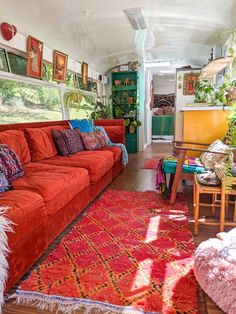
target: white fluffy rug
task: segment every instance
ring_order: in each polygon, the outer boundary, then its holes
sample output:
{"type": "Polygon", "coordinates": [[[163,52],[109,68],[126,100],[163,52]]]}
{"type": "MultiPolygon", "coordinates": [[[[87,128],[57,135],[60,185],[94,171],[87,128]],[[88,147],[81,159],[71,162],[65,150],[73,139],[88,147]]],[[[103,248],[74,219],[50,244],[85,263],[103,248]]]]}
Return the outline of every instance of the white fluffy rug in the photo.
{"type": "Polygon", "coordinates": [[[196,278],[202,288],[224,312],[231,314],[236,314],[236,227],[227,233],[221,233],[217,234],[217,238],[210,239],[200,244],[195,253],[194,270],[196,278]]]}
{"type": "Polygon", "coordinates": [[[4,217],[4,213],[6,212],[6,208],[4,208],[0,207],[0,313],[2,313],[2,308],[4,301],[4,291],[7,278],[8,263],[6,258],[9,253],[8,242],[7,236],[6,232],[12,232],[12,224],[10,220],[8,218],[4,217]]]}

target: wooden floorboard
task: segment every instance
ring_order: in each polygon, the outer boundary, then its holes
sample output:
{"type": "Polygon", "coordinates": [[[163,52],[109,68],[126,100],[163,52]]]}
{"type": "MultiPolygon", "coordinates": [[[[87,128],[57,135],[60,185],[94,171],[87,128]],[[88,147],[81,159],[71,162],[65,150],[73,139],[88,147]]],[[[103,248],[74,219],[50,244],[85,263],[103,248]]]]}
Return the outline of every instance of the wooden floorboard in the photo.
{"type": "MultiPolygon", "coordinates": [[[[155,190],[156,170],[142,169],[146,159],[157,158],[157,159],[172,152],[172,144],[164,143],[156,143],[149,146],[144,152],[140,152],[136,154],[129,154],[129,163],[125,170],[108,186],[108,189],[116,189],[134,191],[140,191],[155,190]]],[[[4,307],[3,314],[51,314],[54,312],[44,311],[38,311],[35,307],[24,305],[16,305],[11,302],[7,302],[4,307]]],[[[199,303],[200,307],[199,312],[202,314],[221,314],[223,313],[214,303],[210,298],[206,297],[204,293],[199,288],[199,303]]],[[[194,237],[196,244],[198,244],[207,239],[214,236],[218,231],[218,227],[214,226],[205,226],[199,226],[199,236],[194,237]]],[[[56,246],[59,241],[73,226],[82,216],[82,213],[60,236],[57,240],[55,240],[46,253],[41,259],[51,251],[56,246]]],[[[187,198],[191,212],[192,210],[192,186],[183,186],[182,191],[187,198]]],[[[83,313],[83,311],[77,311],[74,313],[78,314],[83,313]]],[[[99,314],[97,310],[92,314],[99,314]]],[[[206,210],[204,213],[209,214],[206,210]]],[[[192,222],[191,227],[192,229],[192,222]]]]}

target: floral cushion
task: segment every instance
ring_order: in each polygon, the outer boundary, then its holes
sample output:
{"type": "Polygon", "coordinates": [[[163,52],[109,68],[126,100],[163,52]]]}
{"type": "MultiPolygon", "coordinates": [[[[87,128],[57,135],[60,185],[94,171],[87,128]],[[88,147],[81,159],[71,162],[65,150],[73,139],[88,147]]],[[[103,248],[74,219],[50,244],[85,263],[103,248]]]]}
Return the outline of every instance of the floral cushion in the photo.
{"type": "Polygon", "coordinates": [[[15,152],[11,149],[5,144],[1,144],[0,147],[0,172],[3,173],[6,178],[9,182],[11,182],[17,178],[24,176],[24,172],[18,157],[15,152]]]}
{"type": "Polygon", "coordinates": [[[60,155],[64,156],[68,156],[69,154],[69,152],[66,143],[65,138],[63,136],[61,131],[59,130],[54,130],[53,128],[52,133],[53,139],[56,146],[60,155]]]}
{"type": "MultiPolygon", "coordinates": [[[[225,158],[225,156],[221,154],[212,153],[208,152],[204,152],[200,157],[200,159],[202,163],[206,169],[214,169],[214,167],[215,163],[225,158]]],[[[224,144],[221,140],[218,139],[212,143],[207,149],[215,152],[226,152],[229,148],[228,146],[224,144]]]]}
{"type": "Polygon", "coordinates": [[[99,131],[93,132],[95,133],[95,137],[96,137],[100,144],[99,147],[96,148],[100,148],[104,147],[108,145],[107,140],[103,133],[102,132],[98,130],[99,131]]]}
{"type": "Polygon", "coordinates": [[[197,179],[200,184],[210,186],[215,186],[220,185],[221,181],[220,180],[216,175],[214,172],[209,171],[199,174],[197,174],[197,179]]]}
{"type": "Polygon", "coordinates": [[[70,129],[72,130],[67,130],[61,131],[67,147],[69,154],[74,154],[80,151],[84,150],[84,146],[80,135],[80,131],[77,129],[70,129]]]}
{"type": "Polygon", "coordinates": [[[85,148],[87,150],[95,150],[101,147],[100,145],[101,145],[99,140],[96,134],[98,131],[96,132],[92,132],[82,133],[80,134],[85,148]]]}

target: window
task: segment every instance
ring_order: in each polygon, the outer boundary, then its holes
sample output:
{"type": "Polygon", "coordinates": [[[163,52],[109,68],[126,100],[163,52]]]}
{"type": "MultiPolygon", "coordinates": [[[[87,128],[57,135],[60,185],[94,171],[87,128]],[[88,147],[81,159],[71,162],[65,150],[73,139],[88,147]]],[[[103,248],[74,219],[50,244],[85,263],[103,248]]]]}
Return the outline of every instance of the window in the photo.
{"type": "Polygon", "coordinates": [[[2,49],[0,49],[0,71],[10,72],[9,71],[7,62],[6,55],[5,51],[2,49]]]}
{"type": "Polygon", "coordinates": [[[14,123],[33,122],[41,121],[58,120],[62,120],[61,102],[59,89],[55,88],[51,88],[46,86],[40,86],[31,84],[12,81],[8,80],[0,79],[0,124],[14,123]]]}
{"type": "Polygon", "coordinates": [[[12,73],[20,75],[26,76],[27,62],[26,58],[25,58],[21,56],[16,55],[12,53],[8,52],[8,56],[11,70],[11,74],[12,73]]]}

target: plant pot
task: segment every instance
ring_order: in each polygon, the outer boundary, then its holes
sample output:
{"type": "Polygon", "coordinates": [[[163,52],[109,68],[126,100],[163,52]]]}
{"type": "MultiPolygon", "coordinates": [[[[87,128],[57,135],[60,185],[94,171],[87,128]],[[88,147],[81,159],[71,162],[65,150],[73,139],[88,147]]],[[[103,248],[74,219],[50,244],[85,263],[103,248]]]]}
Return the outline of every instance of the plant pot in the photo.
{"type": "Polygon", "coordinates": [[[236,100],[236,87],[234,87],[229,94],[229,98],[228,96],[229,100],[229,101],[236,100]]]}
{"type": "Polygon", "coordinates": [[[130,104],[134,103],[134,97],[128,97],[128,103],[130,104]]]}
{"type": "Polygon", "coordinates": [[[120,86],[121,84],[121,80],[115,80],[114,83],[115,86],[120,86]]]}
{"type": "Polygon", "coordinates": [[[135,134],[136,128],[134,126],[130,125],[129,128],[129,133],[131,134],[135,134]]]}

